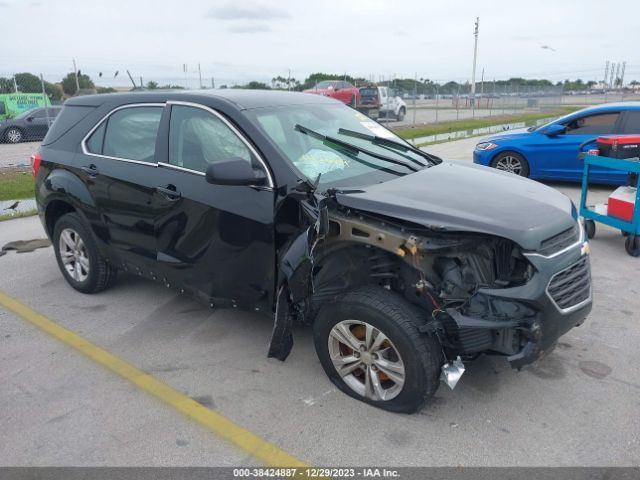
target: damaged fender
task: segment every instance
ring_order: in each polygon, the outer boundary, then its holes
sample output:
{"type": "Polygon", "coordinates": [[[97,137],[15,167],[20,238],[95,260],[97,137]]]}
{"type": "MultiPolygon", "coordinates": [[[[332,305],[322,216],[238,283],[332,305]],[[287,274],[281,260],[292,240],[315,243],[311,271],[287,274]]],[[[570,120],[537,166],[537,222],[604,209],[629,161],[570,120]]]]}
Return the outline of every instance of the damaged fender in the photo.
{"type": "Polygon", "coordinates": [[[284,361],[292,350],[293,340],[291,331],[297,304],[313,293],[313,287],[312,278],[314,263],[313,253],[316,245],[326,234],[328,230],[328,212],[325,198],[313,193],[309,193],[308,198],[299,202],[305,216],[310,222],[307,228],[294,238],[282,249],[283,253],[280,257],[278,263],[278,282],[274,326],[268,352],[268,357],[284,361]]]}

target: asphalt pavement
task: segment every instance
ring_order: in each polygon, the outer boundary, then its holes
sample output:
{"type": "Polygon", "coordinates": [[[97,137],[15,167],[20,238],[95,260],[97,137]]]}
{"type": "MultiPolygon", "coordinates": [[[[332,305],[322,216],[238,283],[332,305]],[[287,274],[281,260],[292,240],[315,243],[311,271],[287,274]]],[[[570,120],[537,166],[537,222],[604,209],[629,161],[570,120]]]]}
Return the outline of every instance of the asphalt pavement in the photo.
{"type": "MultiPolygon", "coordinates": [[[[562,337],[557,349],[540,363],[520,372],[512,370],[502,358],[484,356],[469,364],[454,392],[442,385],[431,402],[417,415],[390,414],[356,401],[337,391],[325,376],[315,354],[310,329],[296,328],[293,354],[284,362],[265,357],[272,326],[270,319],[233,310],[213,310],[158,284],[122,274],[115,288],[96,295],[82,295],[63,281],[50,246],[27,253],[10,252],[0,258],[0,291],[158,379],[305,462],[320,466],[628,466],[640,464],[640,293],[638,278],[640,259],[632,259],[624,252],[623,237],[614,229],[602,228],[591,243],[594,309],[587,321],[562,337]]],[[[161,465],[187,466],[248,465],[259,463],[254,457],[62,343],[0,306],[0,466],[69,465],[138,466],[161,465]]],[[[0,247],[11,241],[45,237],[37,216],[0,223],[0,247]]],[[[427,147],[430,152],[468,162],[474,139],[427,147]]],[[[577,200],[577,185],[552,184],[577,200]]],[[[606,196],[605,188],[595,195],[606,196]]]]}

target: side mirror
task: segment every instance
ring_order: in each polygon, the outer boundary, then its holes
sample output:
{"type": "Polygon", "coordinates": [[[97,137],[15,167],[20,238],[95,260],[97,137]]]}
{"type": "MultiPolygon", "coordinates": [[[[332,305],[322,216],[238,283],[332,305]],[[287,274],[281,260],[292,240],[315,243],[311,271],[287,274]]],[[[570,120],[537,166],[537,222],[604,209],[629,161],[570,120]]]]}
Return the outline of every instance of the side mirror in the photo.
{"type": "Polygon", "coordinates": [[[236,157],[210,164],[206,168],[205,178],[208,183],[219,185],[252,186],[264,185],[266,182],[266,176],[264,171],[260,169],[254,169],[249,161],[236,157]]]}
{"type": "Polygon", "coordinates": [[[544,129],[543,133],[548,136],[556,136],[565,133],[566,129],[566,126],[559,124],[553,124],[544,129]]]}

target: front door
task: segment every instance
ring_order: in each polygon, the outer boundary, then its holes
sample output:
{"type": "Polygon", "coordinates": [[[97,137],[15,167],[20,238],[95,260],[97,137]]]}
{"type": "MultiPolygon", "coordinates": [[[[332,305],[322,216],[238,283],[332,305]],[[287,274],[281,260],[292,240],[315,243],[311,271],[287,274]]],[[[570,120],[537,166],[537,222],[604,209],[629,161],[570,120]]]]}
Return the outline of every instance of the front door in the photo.
{"type": "MultiPolygon", "coordinates": [[[[558,179],[579,180],[582,176],[583,164],[578,155],[581,144],[602,135],[617,133],[619,124],[620,112],[612,111],[611,112],[590,114],[575,117],[563,124],[566,128],[564,133],[555,136],[537,135],[541,143],[535,153],[538,157],[535,162],[539,169],[542,177],[550,177],[558,179]]],[[[592,179],[603,181],[616,181],[619,175],[612,171],[600,167],[592,169],[592,179]]]]}
{"type": "Polygon", "coordinates": [[[211,185],[204,179],[208,164],[240,157],[257,168],[266,169],[266,165],[238,130],[216,111],[203,106],[175,102],[169,106],[168,135],[163,154],[167,156],[159,162],[160,181],[156,187],[156,203],[158,207],[156,230],[157,259],[170,279],[209,298],[232,300],[240,306],[270,303],[275,279],[274,206],[273,184],[266,187],[211,185]]]}

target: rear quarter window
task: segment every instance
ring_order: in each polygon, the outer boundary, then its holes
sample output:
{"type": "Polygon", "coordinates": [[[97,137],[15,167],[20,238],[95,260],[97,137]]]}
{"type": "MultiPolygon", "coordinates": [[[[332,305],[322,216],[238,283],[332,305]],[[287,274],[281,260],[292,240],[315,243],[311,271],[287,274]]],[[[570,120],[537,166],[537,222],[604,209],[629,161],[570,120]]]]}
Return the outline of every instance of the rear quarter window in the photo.
{"type": "Polygon", "coordinates": [[[94,111],[95,107],[85,106],[64,106],[56,117],[56,118],[44,139],[41,145],[48,145],[53,143],[58,140],[63,136],[83,119],[93,111],[94,111]]]}

